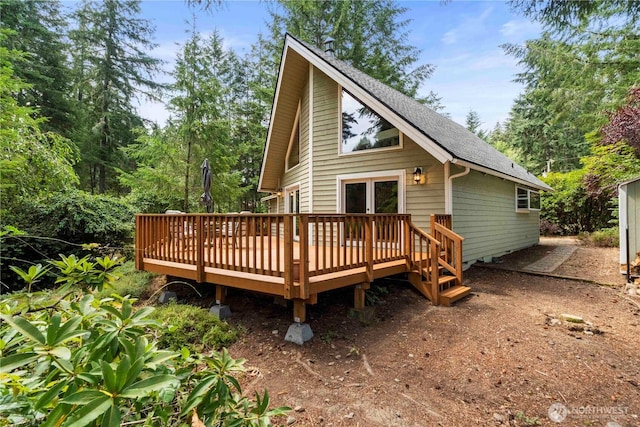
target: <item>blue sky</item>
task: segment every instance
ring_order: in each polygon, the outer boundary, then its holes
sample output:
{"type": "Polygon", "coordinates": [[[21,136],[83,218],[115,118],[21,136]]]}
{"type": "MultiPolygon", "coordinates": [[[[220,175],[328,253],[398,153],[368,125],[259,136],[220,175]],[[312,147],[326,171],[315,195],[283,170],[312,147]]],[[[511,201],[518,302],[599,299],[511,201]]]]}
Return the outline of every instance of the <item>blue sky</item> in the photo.
{"type": "MultiPolygon", "coordinates": [[[[446,3],[439,1],[414,1],[399,2],[408,9],[404,17],[411,19],[409,43],[422,50],[420,62],[436,65],[435,72],[422,89],[427,94],[431,89],[442,98],[441,102],[452,119],[463,125],[467,114],[471,109],[479,113],[484,129],[492,129],[497,121],[503,122],[507,118],[513,101],[523,88],[512,80],[519,69],[514,59],[504,54],[499,45],[506,43],[522,43],[526,40],[537,37],[540,32],[540,26],[512,12],[504,2],[492,1],[453,1],[446,3]]],[[[268,12],[266,3],[255,1],[226,1],[222,9],[208,13],[196,11],[198,27],[205,34],[217,29],[225,40],[225,45],[239,52],[248,51],[260,32],[267,33],[268,12]]],[[[142,4],[143,16],[155,23],[157,47],[153,53],[167,62],[165,68],[171,71],[179,44],[185,40],[186,21],[191,19],[194,10],[187,7],[183,0],[144,0],[142,4]]],[[[162,105],[143,102],[139,111],[144,117],[162,124],[169,115],[162,105]]],[[[168,82],[170,77],[166,76],[161,79],[168,82]]]]}

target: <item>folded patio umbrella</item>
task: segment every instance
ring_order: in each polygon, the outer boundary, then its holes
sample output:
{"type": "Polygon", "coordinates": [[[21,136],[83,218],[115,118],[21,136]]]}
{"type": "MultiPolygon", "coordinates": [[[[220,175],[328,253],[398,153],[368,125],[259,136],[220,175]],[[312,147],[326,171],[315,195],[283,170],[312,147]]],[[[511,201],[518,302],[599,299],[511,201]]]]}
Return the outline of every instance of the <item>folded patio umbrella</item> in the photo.
{"type": "Polygon", "coordinates": [[[207,213],[211,212],[212,204],[213,202],[210,190],[211,189],[212,173],[210,164],[208,159],[205,159],[201,166],[201,171],[202,183],[204,192],[201,196],[201,201],[206,207],[206,211],[207,213]]]}

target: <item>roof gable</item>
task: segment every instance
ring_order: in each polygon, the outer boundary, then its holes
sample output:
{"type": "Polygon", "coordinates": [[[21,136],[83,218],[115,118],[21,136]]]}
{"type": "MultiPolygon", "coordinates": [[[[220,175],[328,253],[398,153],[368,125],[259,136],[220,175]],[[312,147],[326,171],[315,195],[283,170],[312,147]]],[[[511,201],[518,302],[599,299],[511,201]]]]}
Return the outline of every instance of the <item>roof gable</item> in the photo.
{"type": "MultiPolygon", "coordinates": [[[[552,189],[525,169],[465,128],[413,99],[378,81],[340,60],[328,55],[324,52],[287,34],[285,38],[282,60],[275,99],[283,88],[283,76],[289,51],[294,51],[357,97],[366,105],[378,113],[408,136],[442,163],[447,161],[543,190],[552,189]]],[[[267,167],[275,162],[271,159],[277,153],[269,153],[272,128],[277,117],[274,115],[279,107],[274,99],[274,104],[260,182],[260,190],[265,183],[263,179],[267,167]]]]}

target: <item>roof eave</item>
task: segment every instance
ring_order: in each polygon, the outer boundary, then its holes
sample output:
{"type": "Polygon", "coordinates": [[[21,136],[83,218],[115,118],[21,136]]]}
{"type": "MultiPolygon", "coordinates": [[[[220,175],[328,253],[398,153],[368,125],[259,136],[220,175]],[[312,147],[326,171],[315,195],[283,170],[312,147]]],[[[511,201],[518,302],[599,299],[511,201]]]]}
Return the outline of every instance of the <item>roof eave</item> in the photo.
{"type": "Polygon", "coordinates": [[[529,181],[519,178],[482,166],[460,159],[455,158],[452,162],[453,164],[464,167],[468,167],[473,170],[484,173],[514,182],[519,184],[524,185],[543,191],[553,191],[553,188],[545,184],[541,185],[533,181],[529,181]]]}
{"type": "Polygon", "coordinates": [[[618,186],[619,187],[633,183],[637,181],[640,181],[640,177],[636,177],[619,183],[618,186]]]}
{"type": "Polygon", "coordinates": [[[271,138],[273,127],[273,118],[275,115],[279,97],[280,90],[282,82],[283,71],[286,64],[286,55],[289,45],[289,37],[285,37],[278,74],[277,84],[276,85],[270,118],[265,148],[264,150],[258,186],[258,191],[267,192],[275,191],[275,189],[264,188],[264,173],[269,151],[271,138]]]}

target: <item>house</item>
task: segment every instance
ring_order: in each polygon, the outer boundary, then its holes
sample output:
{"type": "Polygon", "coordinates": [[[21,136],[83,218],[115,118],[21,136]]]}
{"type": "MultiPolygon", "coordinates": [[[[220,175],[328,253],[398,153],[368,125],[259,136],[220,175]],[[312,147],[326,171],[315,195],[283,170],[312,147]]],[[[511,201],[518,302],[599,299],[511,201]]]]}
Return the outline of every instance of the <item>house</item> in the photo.
{"type": "Polygon", "coordinates": [[[538,243],[540,190],[550,190],[545,184],[461,126],[327,54],[288,35],[285,40],[260,178],[259,189],[272,194],[265,198],[270,214],[136,214],[136,268],[215,285],[216,304],[212,311],[225,314],[226,288],[240,288],[292,300],[294,321],[285,339],[301,344],[313,335],[306,319],[306,305],[317,303],[319,293],[352,286],[354,293],[354,312],[365,315],[365,293],[375,279],[406,273],[409,282],[435,305],[449,305],[471,293],[463,283],[463,266],[538,243]]]}
{"type": "Polygon", "coordinates": [[[463,260],[466,267],[479,260],[486,260],[539,243],[540,192],[551,188],[464,127],[320,50],[287,34],[285,40],[258,190],[272,194],[264,199],[273,213],[410,213],[412,223],[426,231],[430,229],[430,214],[451,214],[453,230],[465,238],[463,260]]]}
{"type": "Polygon", "coordinates": [[[620,252],[620,257],[621,273],[627,274],[627,279],[630,281],[632,277],[640,277],[640,271],[632,271],[631,266],[636,263],[636,259],[640,256],[640,224],[638,221],[640,218],[640,176],[636,178],[620,183],[618,187],[619,207],[620,252]]]}

